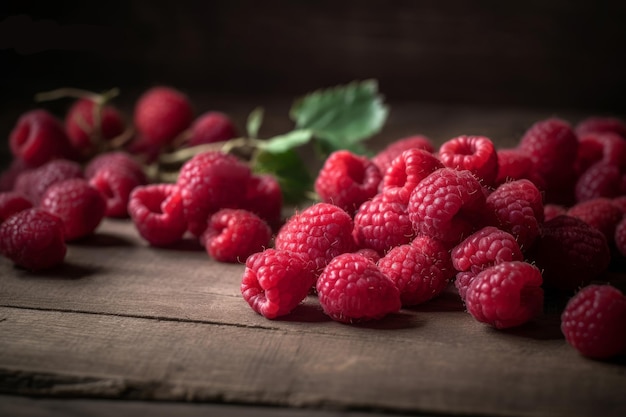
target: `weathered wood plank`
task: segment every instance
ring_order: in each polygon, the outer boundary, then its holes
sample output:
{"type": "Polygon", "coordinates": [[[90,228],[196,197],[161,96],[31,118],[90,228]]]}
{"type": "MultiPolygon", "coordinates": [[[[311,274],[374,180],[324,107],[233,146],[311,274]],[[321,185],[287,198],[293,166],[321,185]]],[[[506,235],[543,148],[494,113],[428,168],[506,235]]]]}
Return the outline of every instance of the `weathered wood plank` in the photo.
{"type": "MultiPolygon", "coordinates": [[[[623,365],[582,360],[558,339],[524,339],[524,335],[493,332],[483,326],[468,324],[449,327],[453,319],[437,322],[414,318],[407,320],[406,327],[393,329],[370,326],[341,326],[347,330],[342,335],[248,328],[210,324],[74,313],[1,308],[0,388],[1,392],[62,396],[96,396],[133,399],[216,401],[302,407],[368,408],[398,411],[512,415],[584,416],[591,415],[619,416],[626,410],[626,400],[623,396],[626,374],[623,365]]],[[[301,328],[307,327],[299,322],[291,324],[301,328]]]]}

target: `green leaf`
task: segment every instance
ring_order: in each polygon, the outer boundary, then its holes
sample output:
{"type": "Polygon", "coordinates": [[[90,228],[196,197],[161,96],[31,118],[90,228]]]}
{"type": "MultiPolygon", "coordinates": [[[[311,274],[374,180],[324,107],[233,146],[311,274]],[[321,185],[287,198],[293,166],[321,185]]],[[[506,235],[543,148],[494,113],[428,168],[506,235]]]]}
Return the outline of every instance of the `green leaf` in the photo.
{"type": "Polygon", "coordinates": [[[372,136],[381,130],[387,118],[389,111],[388,107],[383,103],[383,98],[378,92],[378,83],[374,80],[366,80],[360,82],[356,81],[349,84],[313,92],[295,101],[290,111],[290,117],[295,123],[297,128],[312,130],[316,139],[326,142],[331,149],[345,149],[372,136]]]}
{"type": "Polygon", "coordinates": [[[294,204],[300,202],[305,199],[312,189],[313,184],[313,180],[310,174],[302,160],[294,150],[291,149],[284,152],[278,153],[263,151],[258,152],[253,162],[253,169],[255,173],[270,174],[274,175],[280,184],[283,195],[284,202],[288,204],[294,204]]]}
{"type": "Polygon", "coordinates": [[[264,113],[264,109],[261,107],[257,107],[250,113],[247,119],[246,129],[249,138],[258,138],[258,134],[261,125],[263,121],[264,113]]]}
{"type": "Polygon", "coordinates": [[[292,149],[305,144],[313,137],[313,133],[311,130],[303,129],[298,129],[285,134],[276,136],[265,141],[259,142],[259,148],[270,153],[282,153],[290,149],[292,149]]]}

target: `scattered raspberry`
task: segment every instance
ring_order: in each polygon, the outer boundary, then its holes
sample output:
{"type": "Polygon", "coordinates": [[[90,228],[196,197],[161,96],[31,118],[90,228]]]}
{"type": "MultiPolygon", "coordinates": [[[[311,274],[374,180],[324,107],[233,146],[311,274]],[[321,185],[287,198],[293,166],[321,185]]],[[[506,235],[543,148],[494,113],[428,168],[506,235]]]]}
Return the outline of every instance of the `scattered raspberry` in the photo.
{"type": "Polygon", "coordinates": [[[334,320],[345,323],[350,323],[380,319],[388,314],[399,311],[401,307],[400,293],[393,281],[389,278],[369,259],[364,256],[353,253],[344,253],[333,258],[328,264],[318,279],[316,287],[318,298],[324,312],[334,320]]]}
{"type": "Polygon", "coordinates": [[[372,158],[372,162],[379,168],[380,172],[384,175],[394,159],[400,155],[403,152],[410,149],[421,149],[433,154],[435,149],[430,139],[422,135],[412,135],[414,136],[405,137],[392,142],[379,152],[372,158]]]}
{"type": "Polygon", "coordinates": [[[587,285],[569,300],[561,316],[561,329],[567,342],[583,355],[591,358],[606,359],[617,355],[626,351],[626,297],[616,288],[609,285],[587,285]]]}
{"type": "Polygon", "coordinates": [[[89,184],[100,192],[106,202],[105,217],[118,218],[124,218],[128,217],[128,204],[131,192],[140,185],[144,185],[130,169],[125,169],[121,166],[117,167],[111,164],[103,166],[96,171],[89,180],[89,184]]]}
{"type": "Polygon", "coordinates": [[[542,194],[531,180],[522,179],[504,183],[498,186],[486,199],[487,208],[490,214],[494,216],[494,224],[513,235],[521,248],[525,250],[531,246],[538,235],[540,226],[544,220],[544,211],[542,194]]]}
{"type": "Polygon", "coordinates": [[[390,249],[396,246],[409,243],[415,235],[412,223],[409,217],[406,205],[386,198],[385,193],[380,193],[370,200],[362,204],[358,211],[354,217],[354,228],[353,233],[354,239],[358,246],[362,248],[369,248],[376,251],[381,255],[385,253],[390,249]]]}
{"type": "Polygon", "coordinates": [[[290,217],[276,235],[275,240],[275,248],[302,254],[312,262],[312,267],[318,275],[331,260],[341,254],[353,251],[357,248],[352,237],[353,221],[349,214],[337,206],[326,203],[317,203],[290,217]]]}
{"type": "Polygon", "coordinates": [[[493,185],[498,174],[498,156],[494,144],[489,138],[481,136],[458,136],[447,141],[442,144],[439,150],[439,158],[445,167],[468,170],[478,177],[485,186],[493,185]]]}
{"type": "Polygon", "coordinates": [[[251,174],[250,169],[247,165],[232,155],[211,151],[196,155],[181,167],[178,178],[177,183],[182,195],[185,214],[190,232],[198,237],[204,232],[209,217],[218,210],[224,208],[237,208],[241,207],[245,198],[251,174]]]}
{"type": "Polygon", "coordinates": [[[12,191],[8,191],[6,192],[0,192],[0,224],[10,217],[12,215],[21,211],[33,207],[32,203],[22,194],[18,192],[12,191]]]}
{"type": "Polygon", "coordinates": [[[13,215],[0,225],[0,253],[21,267],[35,271],[51,268],[63,262],[66,254],[66,245],[64,239],[63,223],[60,219],[52,214],[36,208],[28,208],[13,215]]]}
{"type": "Polygon", "coordinates": [[[418,184],[411,195],[408,207],[409,217],[416,232],[428,235],[449,243],[457,243],[480,227],[486,214],[485,193],[478,179],[469,170],[458,170],[451,168],[442,168],[432,173],[418,184]]]}
{"type": "Polygon", "coordinates": [[[299,254],[273,249],[266,249],[265,251],[253,254],[247,258],[241,286],[241,292],[245,300],[254,311],[269,319],[274,319],[289,314],[304,300],[315,281],[316,277],[305,256],[299,254]]]}
{"type": "Polygon", "coordinates": [[[617,165],[605,163],[601,161],[594,164],[578,177],[575,187],[575,193],[576,201],[579,202],[601,197],[613,198],[622,195],[626,192],[624,185],[624,180],[625,176],[617,165]]]}
{"type": "Polygon", "coordinates": [[[565,291],[573,291],[599,277],[608,267],[610,260],[610,250],[606,239],[602,232],[586,223],[582,220],[568,215],[562,215],[545,222],[542,226],[540,235],[537,239],[529,257],[535,261],[537,266],[542,270],[545,286],[565,291]]]}
{"type": "Polygon", "coordinates": [[[314,189],[323,202],[337,205],[353,216],[358,207],[364,202],[376,195],[382,176],[377,166],[366,157],[358,155],[346,150],[339,150],[330,154],[319,172],[314,184],[314,189]]]}
{"type": "Polygon", "coordinates": [[[105,105],[100,108],[100,122],[99,129],[95,125],[94,120],[94,116],[98,110],[96,104],[93,100],[85,98],[77,100],[71,106],[66,114],[64,123],[67,134],[72,145],[80,155],[89,156],[98,151],[99,141],[108,141],[121,135],[125,129],[125,122],[119,110],[115,107],[111,105],[105,105]]]}
{"type": "Polygon", "coordinates": [[[282,217],[283,199],[282,190],[278,181],[273,175],[265,174],[252,174],[248,183],[246,194],[241,207],[254,213],[267,222],[273,230],[277,230],[281,227],[282,217]]]}
{"type": "Polygon", "coordinates": [[[266,222],[253,213],[242,209],[222,209],[211,216],[210,220],[201,240],[208,254],[214,259],[220,262],[227,262],[231,263],[244,262],[246,258],[254,253],[261,252],[269,246],[272,235],[271,229],[266,222]]]}
{"type": "Polygon", "coordinates": [[[69,141],[62,124],[57,118],[45,110],[37,109],[23,114],[18,120],[14,128],[10,133],[9,140],[10,149],[14,157],[21,159],[27,164],[34,167],[39,166],[51,160],[59,158],[73,159],[74,154],[69,141]]]}
{"type": "Polygon", "coordinates": [[[209,111],[198,116],[193,122],[190,128],[190,135],[187,144],[189,146],[194,146],[204,144],[229,140],[237,136],[237,130],[229,117],[223,113],[215,111],[209,111]]]}
{"type": "Polygon", "coordinates": [[[567,213],[567,207],[561,205],[555,204],[550,204],[550,203],[544,205],[544,221],[547,221],[552,219],[560,215],[563,215],[567,213]]]}
{"type": "Polygon", "coordinates": [[[63,221],[64,229],[64,233],[66,241],[70,241],[82,238],[94,232],[103,219],[106,208],[106,203],[99,191],[89,185],[85,179],[79,178],[74,178],[55,183],[48,187],[41,199],[39,206],[40,208],[57,216],[63,221]]]}
{"type": "Polygon", "coordinates": [[[80,164],[71,160],[61,159],[55,159],[47,162],[37,168],[24,172],[16,179],[15,190],[26,196],[34,205],[38,205],[43,195],[49,186],[55,183],[74,178],[83,178],[83,170],[80,164]]]}
{"type": "Polygon", "coordinates": [[[543,313],[543,302],[542,275],[538,268],[528,263],[521,261],[513,261],[500,263],[485,269],[476,276],[467,289],[465,303],[469,313],[477,320],[499,329],[510,328],[524,324],[537,317],[543,313]]]}
{"type": "Polygon", "coordinates": [[[614,240],[617,251],[626,258],[626,217],[625,215],[617,225],[615,229],[614,240]]]}
{"type": "Polygon", "coordinates": [[[154,246],[167,246],[177,242],[182,238],[187,228],[187,224],[185,220],[182,197],[179,188],[174,184],[161,183],[136,187],[131,193],[128,205],[128,212],[139,234],[150,244],[154,246]]]}
{"type": "Polygon", "coordinates": [[[590,167],[596,163],[601,161],[605,163],[619,166],[622,171],[626,166],[626,139],[614,133],[591,133],[579,137],[579,142],[578,153],[575,168],[578,175],[582,174],[590,167]]]}
{"type": "Polygon", "coordinates": [[[626,123],[619,118],[606,116],[594,116],[581,120],[576,126],[576,134],[580,136],[590,133],[615,133],[626,139],[626,123]]]}
{"type": "Polygon", "coordinates": [[[529,155],[523,151],[517,148],[509,149],[497,149],[498,165],[498,173],[495,182],[495,186],[512,180],[527,179],[534,183],[538,189],[544,190],[546,187],[546,183],[537,173],[533,168],[533,163],[529,155]]]}
{"type": "Polygon", "coordinates": [[[84,169],[85,178],[90,179],[103,167],[109,166],[119,170],[127,170],[133,173],[139,183],[146,184],[148,180],[141,164],[128,153],[124,151],[108,151],[100,154],[91,159],[86,165],[84,169]]]}
{"type": "Polygon", "coordinates": [[[617,223],[622,219],[623,214],[620,208],[613,204],[612,200],[607,198],[596,198],[591,200],[587,200],[579,203],[569,208],[566,214],[570,216],[579,218],[588,224],[600,230],[605,236],[608,242],[612,242],[617,223]]]}
{"type": "Polygon", "coordinates": [[[438,169],[443,168],[443,165],[437,157],[431,153],[422,149],[413,148],[403,152],[391,162],[382,180],[381,191],[397,200],[403,204],[407,205],[412,192],[419,182],[438,169]]]}
{"type": "Polygon", "coordinates": [[[394,247],[383,257],[378,262],[379,269],[394,282],[400,293],[401,301],[403,306],[414,306],[430,300],[438,296],[447,287],[455,272],[446,246],[441,242],[433,238],[421,235],[415,238],[411,243],[394,247]]]}
{"type": "Polygon", "coordinates": [[[138,133],[142,140],[149,145],[158,149],[170,143],[180,134],[191,125],[194,115],[193,109],[189,99],[185,94],[176,89],[165,86],[159,86],[148,89],[140,96],[135,105],[133,120],[138,133]]]}

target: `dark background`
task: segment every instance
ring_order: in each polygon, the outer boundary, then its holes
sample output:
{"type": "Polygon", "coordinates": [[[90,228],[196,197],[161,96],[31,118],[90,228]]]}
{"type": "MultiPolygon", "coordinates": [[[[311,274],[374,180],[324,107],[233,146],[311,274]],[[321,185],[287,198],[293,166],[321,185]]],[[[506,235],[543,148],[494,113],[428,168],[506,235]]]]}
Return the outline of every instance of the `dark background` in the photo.
{"type": "Polygon", "coordinates": [[[7,136],[15,116],[33,105],[33,94],[67,85],[99,91],[116,86],[127,92],[136,92],[155,84],[170,84],[190,93],[231,94],[253,96],[296,96],[317,88],[368,78],[378,78],[381,90],[390,102],[406,100],[477,106],[514,106],[580,109],[608,114],[623,114],[626,110],[626,59],[626,1],[432,1],[334,0],[300,1],[274,0],[164,1],[134,0],[90,2],[6,2],[0,15],[1,135],[7,136]]]}

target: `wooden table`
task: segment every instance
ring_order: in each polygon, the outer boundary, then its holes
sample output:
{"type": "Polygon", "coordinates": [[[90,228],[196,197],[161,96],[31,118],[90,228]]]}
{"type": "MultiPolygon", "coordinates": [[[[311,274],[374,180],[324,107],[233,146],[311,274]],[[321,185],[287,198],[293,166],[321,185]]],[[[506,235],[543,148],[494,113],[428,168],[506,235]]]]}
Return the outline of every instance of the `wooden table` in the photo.
{"type": "MultiPolygon", "coordinates": [[[[543,317],[518,329],[499,332],[472,319],[453,290],[422,306],[403,310],[378,322],[356,325],[341,324],[328,319],[312,295],[287,318],[271,321],[253,312],[242,298],[239,289],[243,265],[216,263],[192,240],[172,249],[151,248],[139,238],[130,220],[105,220],[92,237],[70,245],[64,266],[53,271],[35,274],[17,268],[4,258],[0,265],[0,415],[98,415],[148,413],[152,415],[253,415],[350,416],[380,414],[527,416],[626,416],[626,362],[621,358],[607,363],[585,359],[567,344],[560,333],[558,309],[549,309],[543,317]]],[[[478,109],[412,104],[394,106],[386,130],[375,139],[378,147],[395,138],[412,133],[425,133],[438,143],[458,133],[486,134],[503,146],[509,145],[534,121],[554,114],[553,110],[478,109]]],[[[224,101],[221,108],[243,118],[245,106],[238,107],[234,101],[224,101]]],[[[287,122],[276,121],[268,128],[280,131],[287,122]]],[[[572,120],[580,115],[561,113],[572,120]]]]}

